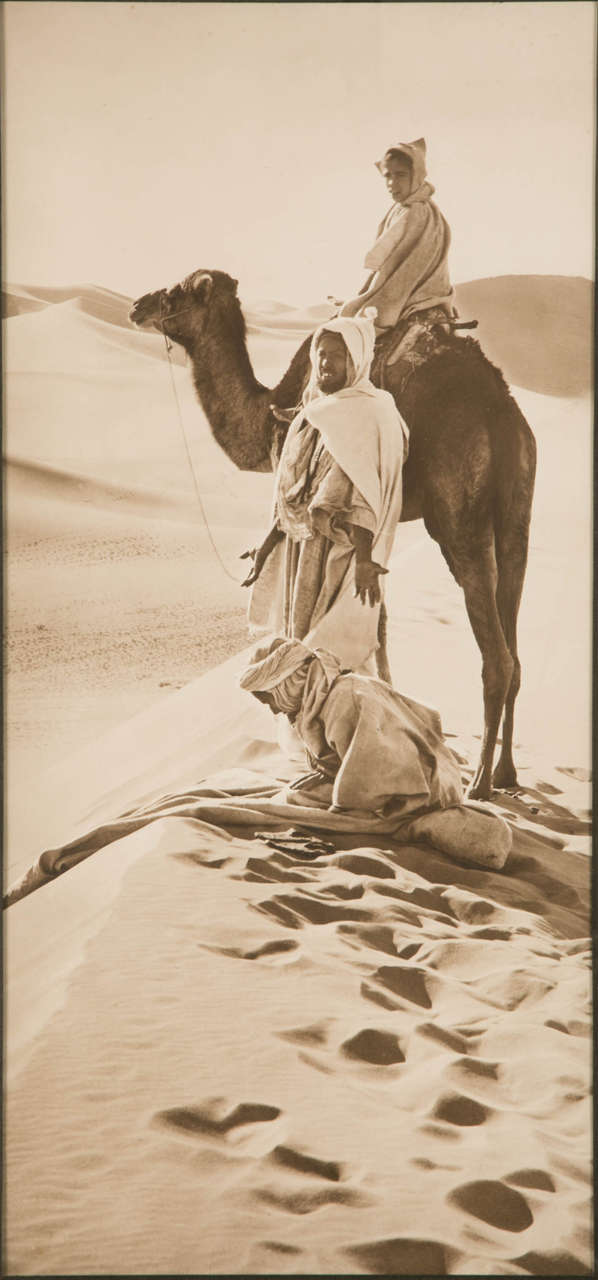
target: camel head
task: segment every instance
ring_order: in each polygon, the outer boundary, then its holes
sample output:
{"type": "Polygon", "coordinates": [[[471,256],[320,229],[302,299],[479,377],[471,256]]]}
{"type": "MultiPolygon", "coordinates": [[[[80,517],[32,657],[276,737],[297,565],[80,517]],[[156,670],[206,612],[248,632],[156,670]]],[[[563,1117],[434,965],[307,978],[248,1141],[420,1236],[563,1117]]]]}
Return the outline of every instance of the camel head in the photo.
{"type": "Polygon", "coordinates": [[[152,327],[188,350],[200,337],[210,316],[235,302],[234,309],[240,313],[240,305],[237,298],[237,281],[222,271],[208,271],[199,269],[193,272],[180,283],[142,296],[135,301],[129,313],[129,320],[140,328],[152,327]]]}

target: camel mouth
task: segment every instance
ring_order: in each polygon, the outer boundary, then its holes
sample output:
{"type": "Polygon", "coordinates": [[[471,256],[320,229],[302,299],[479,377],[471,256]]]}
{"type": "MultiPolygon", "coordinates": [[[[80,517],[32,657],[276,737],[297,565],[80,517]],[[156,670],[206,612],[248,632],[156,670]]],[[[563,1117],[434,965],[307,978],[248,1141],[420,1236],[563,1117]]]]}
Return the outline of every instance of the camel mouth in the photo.
{"type": "Polygon", "coordinates": [[[141,327],[150,323],[150,316],[144,316],[139,304],[136,301],[130,309],[128,315],[129,321],[137,327],[141,327]]]}
{"type": "Polygon", "coordinates": [[[140,317],[138,311],[138,305],[135,301],[129,310],[128,315],[128,321],[137,326],[140,322],[140,317]]]}
{"type": "Polygon", "coordinates": [[[160,298],[155,294],[150,295],[146,295],[134,301],[129,311],[128,318],[131,323],[137,327],[142,328],[146,328],[155,327],[159,321],[160,317],[160,298]]]}

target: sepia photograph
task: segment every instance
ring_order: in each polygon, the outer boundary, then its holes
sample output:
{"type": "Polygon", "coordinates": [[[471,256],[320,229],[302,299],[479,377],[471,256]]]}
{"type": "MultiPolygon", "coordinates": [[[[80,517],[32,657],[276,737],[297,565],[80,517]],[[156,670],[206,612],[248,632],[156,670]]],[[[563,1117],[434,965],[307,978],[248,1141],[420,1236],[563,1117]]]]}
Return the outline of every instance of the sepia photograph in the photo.
{"type": "Polygon", "coordinates": [[[10,1276],[590,1276],[595,1274],[592,1079],[592,617],[595,213],[596,7],[592,0],[222,0],[3,0],[2,283],[4,394],[4,1018],[3,1275],[10,1276]]]}

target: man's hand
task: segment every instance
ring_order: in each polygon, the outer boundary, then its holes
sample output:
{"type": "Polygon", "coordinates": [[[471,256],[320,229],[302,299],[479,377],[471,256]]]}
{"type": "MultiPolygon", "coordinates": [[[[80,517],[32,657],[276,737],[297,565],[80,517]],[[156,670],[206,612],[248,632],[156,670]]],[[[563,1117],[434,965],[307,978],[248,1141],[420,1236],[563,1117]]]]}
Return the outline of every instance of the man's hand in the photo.
{"type": "Polygon", "coordinates": [[[372,607],[381,601],[381,594],[379,580],[379,575],[388,573],[388,569],[371,560],[358,560],[355,565],[355,590],[354,595],[359,597],[363,605],[368,601],[372,607]]]}
{"type": "Polygon", "coordinates": [[[311,859],[330,855],[336,852],[336,847],[332,841],[325,840],[312,831],[299,828],[291,828],[290,830],[281,832],[267,831],[261,832],[256,830],[254,837],[263,841],[269,846],[293,857],[311,859]]]}
{"type": "Polygon", "coordinates": [[[242,582],[241,586],[251,586],[259,577],[266,561],[271,552],[277,543],[285,536],[275,523],[268,533],[262,544],[257,548],[253,548],[241,554],[239,558],[244,559],[249,558],[253,561],[253,565],[247,578],[242,582]]]}
{"type": "Polygon", "coordinates": [[[242,559],[249,558],[254,562],[247,577],[240,585],[250,587],[259,577],[270,550],[266,549],[264,543],[258,548],[253,548],[242,553],[239,558],[242,559]]]}

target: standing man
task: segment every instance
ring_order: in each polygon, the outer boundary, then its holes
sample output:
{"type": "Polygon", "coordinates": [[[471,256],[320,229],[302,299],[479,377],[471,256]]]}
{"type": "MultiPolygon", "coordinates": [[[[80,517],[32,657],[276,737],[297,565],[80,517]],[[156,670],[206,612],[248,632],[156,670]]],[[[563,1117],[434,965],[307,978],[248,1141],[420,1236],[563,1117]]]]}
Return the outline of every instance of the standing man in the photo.
{"type": "Polygon", "coordinates": [[[390,394],[373,386],[369,378],[375,339],[373,316],[367,313],[356,318],[340,317],[325,323],[315,332],[311,344],[311,375],[301,405],[289,428],[276,475],[274,522],[262,545],[251,553],[254,564],[245,584],[253,588],[248,620],[255,630],[272,632],[332,651],[349,670],[372,669],[378,638],[378,623],[382,594],[381,579],[387,570],[401,509],[403,464],[409,435],[390,394]]]}

